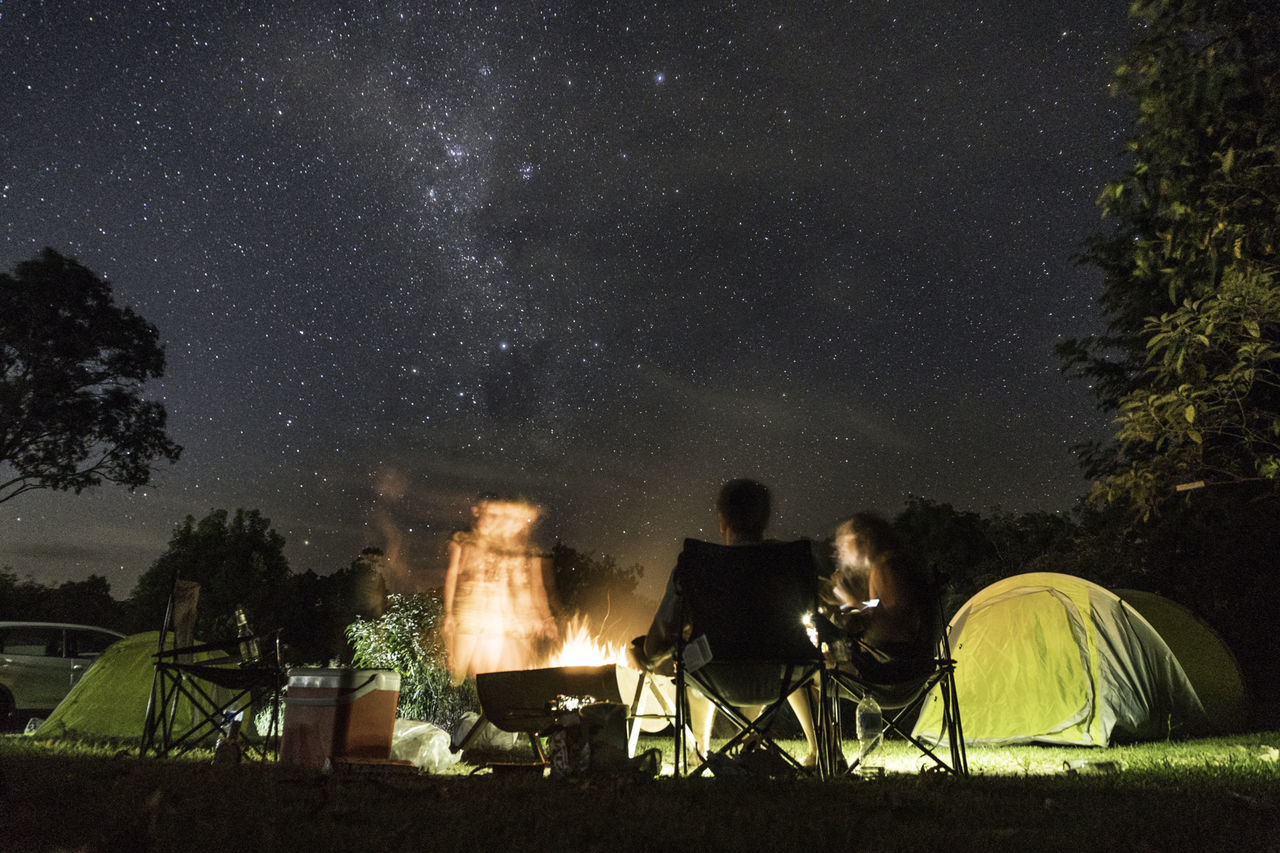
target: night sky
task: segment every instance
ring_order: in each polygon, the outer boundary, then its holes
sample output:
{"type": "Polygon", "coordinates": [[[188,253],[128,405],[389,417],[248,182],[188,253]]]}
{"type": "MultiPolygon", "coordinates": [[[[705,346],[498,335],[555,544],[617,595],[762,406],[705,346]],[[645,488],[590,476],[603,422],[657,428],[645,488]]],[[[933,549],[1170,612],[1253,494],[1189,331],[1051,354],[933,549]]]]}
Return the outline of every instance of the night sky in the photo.
{"type": "Polygon", "coordinates": [[[46,584],[104,574],[123,598],[186,515],[256,507],[287,540],[292,570],[330,573],[372,544],[389,553],[402,589],[440,582],[447,533],[465,524],[480,492],[522,493],[545,507],[541,537],[647,566],[650,587],[662,583],[684,536],[716,537],[711,501],[723,479],[755,475],[774,489],[774,536],[824,536],[844,514],[867,507],[895,514],[913,494],[980,511],[1068,510],[1086,489],[1071,447],[1108,430],[1085,388],[1060,376],[1054,342],[1098,330],[1099,273],[1072,263],[1083,239],[1102,225],[1093,199],[1120,170],[1129,112],[1106,88],[1128,27],[1125,0],[638,3],[634,2],[136,3],[5,0],[0,9],[0,269],[9,270],[48,244],[110,281],[117,299],[160,328],[169,365],[147,392],[164,403],[183,456],[145,489],[27,494],[0,506],[0,564],[46,584]]]}

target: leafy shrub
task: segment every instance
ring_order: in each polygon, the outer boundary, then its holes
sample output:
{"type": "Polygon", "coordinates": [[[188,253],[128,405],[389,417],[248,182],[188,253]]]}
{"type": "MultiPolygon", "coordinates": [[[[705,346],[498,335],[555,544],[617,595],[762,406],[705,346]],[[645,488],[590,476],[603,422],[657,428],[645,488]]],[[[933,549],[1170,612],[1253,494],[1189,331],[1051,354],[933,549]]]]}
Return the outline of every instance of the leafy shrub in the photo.
{"type": "Polygon", "coordinates": [[[401,682],[397,713],[399,717],[428,721],[451,731],[465,712],[479,709],[473,680],[452,686],[448,669],[446,648],[439,629],[443,619],[443,605],[438,595],[431,593],[411,594],[389,594],[384,615],[377,619],[358,618],[345,631],[354,649],[354,662],[359,666],[395,670],[401,675],[401,682]]]}

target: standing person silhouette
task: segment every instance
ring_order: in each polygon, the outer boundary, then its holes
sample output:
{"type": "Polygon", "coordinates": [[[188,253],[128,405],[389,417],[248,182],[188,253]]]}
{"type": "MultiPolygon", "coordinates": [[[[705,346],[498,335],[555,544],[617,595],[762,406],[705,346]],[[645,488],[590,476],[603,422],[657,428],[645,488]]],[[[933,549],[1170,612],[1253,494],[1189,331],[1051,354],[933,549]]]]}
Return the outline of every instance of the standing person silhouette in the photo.
{"type": "Polygon", "coordinates": [[[485,496],[472,509],[475,520],[472,529],[455,533],[450,541],[450,562],[444,586],[444,633],[452,682],[458,685],[467,677],[486,672],[526,669],[534,665],[536,640],[555,635],[555,627],[544,580],[547,557],[534,549],[531,540],[532,528],[539,514],[538,508],[522,501],[485,496]]]}

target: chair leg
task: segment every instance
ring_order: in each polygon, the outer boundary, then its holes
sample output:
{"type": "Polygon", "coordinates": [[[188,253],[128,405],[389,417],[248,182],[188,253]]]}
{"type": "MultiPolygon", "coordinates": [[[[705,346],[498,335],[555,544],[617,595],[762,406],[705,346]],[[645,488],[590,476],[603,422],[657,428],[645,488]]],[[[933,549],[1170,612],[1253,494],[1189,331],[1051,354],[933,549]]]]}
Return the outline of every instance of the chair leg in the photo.
{"type": "Polygon", "coordinates": [[[963,777],[967,777],[969,773],[959,706],[956,694],[954,676],[949,676],[940,683],[940,689],[944,704],[943,728],[948,738],[951,756],[953,772],[963,777]]]}
{"type": "Polygon", "coordinates": [[[841,738],[838,691],[832,689],[830,676],[824,671],[818,678],[818,714],[815,723],[815,734],[818,745],[819,778],[828,779],[840,774],[844,759],[841,738]]]}
{"type": "Polygon", "coordinates": [[[677,777],[683,776],[688,772],[687,749],[687,733],[689,714],[686,685],[682,667],[677,665],[675,684],[675,700],[676,706],[675,713],[673,739],[673,775],[677,777]]]}
{"type": "Polygon", "coordinates": [[[650,718],[664,718],[675,722],[676,712],[668,702],[656,681],[656,676],[647,671],[641,671],[629,710],[628,757],[634,757],[638,746],[638,741],[642,726],[640,721],[650,718]],[[656,702],[660,709],[660,714],[645,714],[640,711],[646,692],[656,702]]]}
{"type": "Polygon", "coordinates": [[[650,676],[648,672],[642,670],[637,681],[636,689],[630,706],[628,719],[629,725],[627,749],[628,757],[635,757],[641,726],[639,716],[639,709],[642,701],[644,688],[650,676]]]}

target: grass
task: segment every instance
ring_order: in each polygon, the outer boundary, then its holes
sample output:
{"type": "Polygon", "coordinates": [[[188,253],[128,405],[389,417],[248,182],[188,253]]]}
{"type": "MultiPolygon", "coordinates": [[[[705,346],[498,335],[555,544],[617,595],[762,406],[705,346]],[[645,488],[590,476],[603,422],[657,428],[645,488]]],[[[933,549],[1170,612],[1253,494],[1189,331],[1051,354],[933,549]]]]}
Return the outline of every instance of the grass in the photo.
{"type": "Polygon", "coordinates": [[[1096,749],[1025,747],[970,750],[971,779],[918,772],[918,762],[903,742],[886,745],[887,776],[882,780],[641,779],[610,777],[575,783],[513,774],[477,774],[474,763],[459,764],[447,774],[308,773],[265,763],[215,768],[202,756],[181,760],[140,759],[130,751],[78,745],[39,744],[20,736],[0,738],[0,848],[11,851],[127,851],[426,850],[771,850],[794,847],[849,850],[912,850],[943,846],[956,850],[1280,850],[1280,731],[1223,738],[1096,749]]]}

